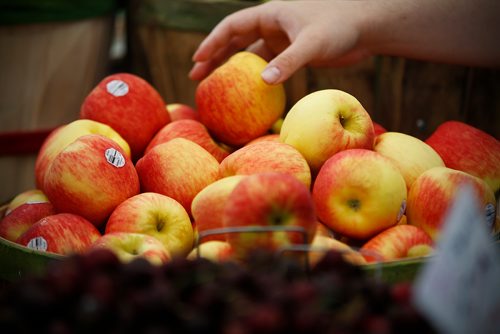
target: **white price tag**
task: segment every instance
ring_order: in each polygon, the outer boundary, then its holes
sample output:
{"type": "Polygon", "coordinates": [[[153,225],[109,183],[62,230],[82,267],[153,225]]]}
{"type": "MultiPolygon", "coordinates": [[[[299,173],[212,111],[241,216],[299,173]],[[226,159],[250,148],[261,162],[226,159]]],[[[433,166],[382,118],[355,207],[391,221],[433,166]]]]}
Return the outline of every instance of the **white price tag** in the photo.
{"type": "Polygon", "coordinates": [[[488,230],[483,208],[479,204],[472,187],[464,186],[459,193],[448,215],[440,238],[437,245],[437,251],[435,257],[424,267],[414,283],[414,301],[416,306],[433,324],[440,333],[483,333],[500,333],[500,246],[496,244],[488,230]]]}

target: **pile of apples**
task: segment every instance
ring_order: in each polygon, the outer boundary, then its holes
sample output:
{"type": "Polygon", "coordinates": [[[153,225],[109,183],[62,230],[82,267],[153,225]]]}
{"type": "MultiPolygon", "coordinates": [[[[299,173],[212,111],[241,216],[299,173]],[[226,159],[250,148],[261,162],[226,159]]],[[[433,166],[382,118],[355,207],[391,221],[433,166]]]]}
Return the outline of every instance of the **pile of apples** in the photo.
{"type": "Polygon", "coordinates": [[[103,248],[110,249],[125,263],[139,256],[158,264],[181,258],[205,257],[214,261],[239,260],[256,248],[278,251],[304,247],[312,264],[317,263],[326,250],[339,249],[351,263],[361,264],[432,254],[448,209],[464,182],[473,186],[479,202],[485,207],[485,220],[492,234],[498,233],[500,221],[496,212],[497,203],[495,195],[500,190],[500,142],[489,134],[459,121],[444,121],[426,141],[403,133],[388,131],[374,121],[356,98],[342,90],[330,89],[311,92],[286,111],[284,85],[267,85],[259,76],[267,62],[250,52],[239,52],[197,85],[196,108],[181,103],[167,104],[149,83],[134,74],[118,73],[104,78],[88,95],[82,104],[79,119],[59,127],[48,136],[38,154],[35,166],[36,188],[19,194],[10,202],[0,225],[0,236],[33,249],[67,255],[103,248]]]}

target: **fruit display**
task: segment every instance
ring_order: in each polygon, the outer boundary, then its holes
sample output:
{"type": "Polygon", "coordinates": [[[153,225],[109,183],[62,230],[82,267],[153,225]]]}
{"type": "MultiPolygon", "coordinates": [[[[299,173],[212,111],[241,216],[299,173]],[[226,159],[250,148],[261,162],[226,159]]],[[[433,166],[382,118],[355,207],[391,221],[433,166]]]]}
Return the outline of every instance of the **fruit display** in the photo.
{"type": "Polygon", "coordinates": [[[259,76],[266,62],[255,54],[243,51],[233,56],[199,84],[196,94],[196,107],[177,101],[164,101],[154,87],[139,76],[129,73],[115,73],[103,79],[82,102],[80,118],[55,129],[45,140],[35,162],[36,189],[23,190],[5,207],[0,222],[0,238],[41,254],[81,255],[99,248],[111,249],[125,263],[139,257],[160,265],[181,259],[202,257],[217,262],[233,261],[239,263],[256,249],[281,253],[300,248],[313,269],[327,250],[342,250],[345,259],[360,267],[413,259],[425,260],[433,254],[448,209],[464,183],[472,184],[485,213],[485,219],[492,236],[500,230],[497,209],[500,168],[498,140],[481,131],[456,121],[443,124],[427,141],[388,129],[373,120],[369,113],[353,95],[336,89],[319,90],[305,96],[286,111],[283,85],[268,86],[259,76]],[[460,143],[460,158],[450,153],[454,148],[448,137],[460,143]]]}
{"type": "Polygon", "coordinates": [[[299,262],[264,251],[256,251],[248,255],[243,266],[228,262],[219,263],[200,258],[192,260],[177,258],[163,265],[155,265],[141,257],[123,264],[113,252],[106,249],[97,249],[82,255],[71,255],[62,261],[49,265],[44,275],[28,277],[0,290],[0,327],[4,333],[23,333],[32,332],[57,333],[247,333],[438,333],[412,304],[412,290],[409,282],[390,285],[363,275],[359,267],[344,261],[340,252],[329,251],[309,273],[299,262]],[[26,321],[26,314],[30,314],[30,321],[26,321]]]}

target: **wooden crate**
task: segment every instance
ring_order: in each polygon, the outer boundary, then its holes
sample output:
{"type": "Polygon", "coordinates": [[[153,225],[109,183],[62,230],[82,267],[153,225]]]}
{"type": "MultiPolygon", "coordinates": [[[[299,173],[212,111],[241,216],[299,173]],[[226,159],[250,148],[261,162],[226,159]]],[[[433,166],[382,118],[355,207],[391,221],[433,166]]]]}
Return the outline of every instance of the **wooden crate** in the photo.
{"type": "MultiPolygon", "coordinates": [[[[377,56],[368,59],[359,64],[345,68],[305,68],[297,72],[285,85],[287,96],[287,108],[291,107],[298,99],[315,90],[330,88],[340,89],[350,93],[360,100],[374,120],[385,126],[388,130],[404,132],[425,139],[443,121],[452,119],[464,121],[481,129],[496,137],[500,137],[500,70],[474,68],[463,66],[441,64],[412,60],[396,57],[377,56]]],[[[131,0],[129,10],[129,42],[132,70],[148,79],[160,92],[167,102],[181,102],[195,105],[194,98],[197,83],[188,79],[188,73],[192,66],[191,57],[199,44],[216,23],[226,15],[239,9],[256,4],[248,1],[194,0],[131,0]]]]}
{"type": "MultiPolygon", "coordinates": [[[[2,144],[0,158],[0,171],[1,177],[0,202],[5,202],[21,191],[35,187],[34,178],[34,165],[37,152],[12,152],[9,148],[26,146],[23,140],[33,141],[34,138],[43,139],[40,135],[60,125],[77,119],[83,99],[104,75],[108,69],[108,56],[114,17],[106,16],[75,21],[4,25],[0,26],[0,140],[2,144]],[[8,144],[8,140],[17,141],[8,144]]],[[[41,143],[30,143],[32,148],[41,143]]]]}

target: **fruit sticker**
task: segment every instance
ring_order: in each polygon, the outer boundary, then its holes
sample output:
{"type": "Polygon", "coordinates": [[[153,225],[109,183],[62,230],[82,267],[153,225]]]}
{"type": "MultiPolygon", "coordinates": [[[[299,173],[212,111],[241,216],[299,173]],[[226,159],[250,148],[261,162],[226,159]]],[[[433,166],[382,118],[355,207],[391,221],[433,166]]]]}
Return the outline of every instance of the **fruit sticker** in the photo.
{"type": "Polygon", "coordinates": [[[107,162],[116,167],[119,168],[123,167],[125,164],[125,159],[124,157],[120,152],[113,148],[109,148],[105,151],[105,155],[107,162]]]}
{"type": "Polygon", "coordinates": [[[48,244],[46,240],[42,237],[36,237],[32,239],[31,239],[26,246],[31,249],[41,251],[47,251],[48,248],[48,244]]]}
{"type": "Polygon", "coordinates": [[[106,88],[108,93],[116,97],[124,96],[124,95],[128,94],[129,90],[129,88],[128,84],[121,80],[112,80],[106,84],[106,88]]]}
{"type": "Polygon", "coordinates": [[[406,210],[406,204],[407,204],[406,200],[403,200],[401,204],[400,208],[397,218],[396,222],[397,221],[399,222],[403,215],[405,214],[406,210]]]}

